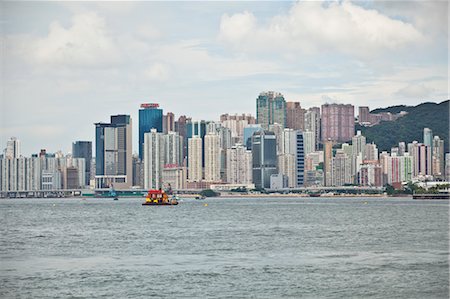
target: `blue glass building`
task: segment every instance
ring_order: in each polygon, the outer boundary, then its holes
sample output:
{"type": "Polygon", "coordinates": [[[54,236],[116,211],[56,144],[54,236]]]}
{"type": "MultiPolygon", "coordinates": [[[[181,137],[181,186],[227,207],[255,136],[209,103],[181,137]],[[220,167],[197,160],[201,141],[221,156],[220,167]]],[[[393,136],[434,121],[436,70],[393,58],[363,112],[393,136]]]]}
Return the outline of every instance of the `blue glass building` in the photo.
{"type": "Polygon", "coordinates": [[[158,109],[159,105],[157,104],[142,104],[139,110],[139,157],[142,161],[143,152],[144,134],[150,132],[151,129],[154,128],[159,132],[163,132],[163,109],[158,109]]]}
{"type": "Polygon", "coordinates": [[[276,141],[276,137],[274,133],[269,131],[262,131],[255,132],[252,136],[252,157],[253,179],[256,188],[260,189],[263,188],[270,188],[270,178],[272,174],[277,174],[277,160],[276,141]]]}
{"type": "Polygon", "coordinates": [[[297,183],[297,187],[302,187],[304,184],[304,176],[305,160],[304,147],[304,143],[303,132],[301,131],[296,131],[296,163],[297,183]]]}
{"type": "Polygon", "coordinates": [[[91,165],[92,155],[92,142],[90,141],[77,141],[72,144],[72,154],[73,158],[84,158],[85,160],[85,180],[84,184],[85,186],[89,186],[91,173],[90,169],[91,165]]]}
{"type": "Polygon", "coordinates": [[[243,138],[243,145],[247,147],[248,150],[251,150],[251,138],[253,134],[254,133],[262,129],[260,124],[254,124],[244,127],[243,138]]]}

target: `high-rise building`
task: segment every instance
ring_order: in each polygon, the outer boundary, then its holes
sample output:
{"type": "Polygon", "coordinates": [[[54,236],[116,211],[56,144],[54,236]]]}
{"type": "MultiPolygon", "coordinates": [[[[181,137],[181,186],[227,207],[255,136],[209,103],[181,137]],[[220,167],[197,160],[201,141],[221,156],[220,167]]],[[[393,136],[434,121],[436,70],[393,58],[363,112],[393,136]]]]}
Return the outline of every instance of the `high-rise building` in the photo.
{"type": "Polygon", "coordinates": [[[358,122],[361,124],[366,124],[370,123],[370,111],[368,106],[360,106],[359,109],[358,122]]]}
{"type": "Polygon", "coordinates": [[[132,186],[134,186],[142,188],[144,187],[144,168],[143,161],[140,160],[138,155],[132,155],[132,174],[133,172],[132,179],[132,186]]]}
{"type": "Polygon", "coordinates": [[[433,135],[432,130],[428,128],[424,128],[423,131],[423,144],[430,147],[431,148],[433,140],[433,135]]]}
{"type": "Polygon", "coordinates": [[[299,130],[303,131],[305,128],[304,129],[305,121],[305,116],[306,110],[301,108],[300,102],[286,102],[286,128],[290,128],[295,130],[299,130]]]}
{"type": "Polygon", "coordinates": [[[364,164],[361,168],[359,174],[359,185],[362,186],[366,186],[379,187],[383,186],[382,177],[382,168],[380,165],[374,164],[364,164]]]}
{"type": "Polygon", "coordinates": [[[413,140],[413,143],[408,144],[408,153],[412,156],[413,162],[413,177],[432,175],[432,156],[431,147],[413,140]]]}
{"type": "Polygon", "coordinates": [[[211,132],[205,135],[205,181],[214,182],[219,182],[221,178],[221,155],[220,157],[221,152],[219,135],[211,132]]]}
{"type": "Polygon", "coordinates": [[[296,131],[296,173],[297,187],[303,187],[304,183],[304,179],[305,159],[304,134],[300,131],[296,131]]]}
{"type": "Polygon", "coordinates": [[[297,185],[297,171],[296,154],[293,154],[288,153],[284,154],[278,155],[278,172],[281,174],[285,175],[288,179],[288,187],[291,188],[295,188],[297,185]]]}
{"type": "Polygon", "coordinates": [[[263,130],[254,133],[252,137],[252,157],[253,179],[256,188],[270,188],[270,176],[273,174],[277,174],[277,163],[276,140],[276,135],[272,132],[263,130]]]}
{"type": "Polygon", "coordinates": [[[330,140],[326,140],[324,144],[324,160],[323,165],[324,185],[327,186],[331,186],[332,184],[332,165],[333,151],[332,146],[333,148],[333,142],[330,140]]]}
{"type": "Polygon", "coordinates": [[[202,181],[202,176],[203,172],[202,165],[202,138],[195,135],[188,139],[188,180],[193,182],[197,182],[202,181]]]}
{"type": "Polygon", "coordinates": [[[257,99],[257,123],[261,125],[263,129],[267,130],[270,124],[278,123],[284,127],[286,126],[286,103],[284,98],[282,94],[274,91],[260,93],[257,99]]]}
{"type": "Polygon", "coordinates": [[[282,141],[283,129],[284,131],[283,126],[277,123],[276,123],[269,125],[269,131],[273,132],[275,134],[276,138],[277,150],[277,154],[279,154],[281,153],[282,145],[282,141]]]}
{"type": "Polygon", "coordinates": [[[239,143],[243,143],[244,128],[250,125],[254,125],[256,122],[255,118],[249,114],[244,114],[240,115],[236,114],[234,115],[224,114],[220,116],[220,122],[223,127],[230,129],[231,133],[231,137],[233,138],[233,144],[239,143]]]}
{"type": "Polygon", "coordinates": [[[4,152],[4,157],[8,159],[16,159],[20,157],[21,156],[20,141],[20,140],[15,137],[11,137],[7,142],[6,148],[4,152]]]}
{"type": "Polygon", "coordinates": [[[398,147],[398,154],[399,156],[403,156],[405,154],[406,150],[406,146],[405,142],[399,142],[398,147]]]}
{"type": "Polygon", "coordinates": [[[292,129],[287,128],[282,131],[281,136],[281,141],[279,150],[279,154],[290,154],[295,155],[296,153],[297,146],[296,141],[297,135],[297,131],[292,129]]]}
{"type": "Polygon", "coordinates": [[[321,125],[322,133],[322,141],[331,140],[337,142],[345,142],[351,140],[354,135],[355,131],[354,122],[354,106],[349,104],[345,105],[341,104],[323,104],[322,107],[321,125]]]}
{"type": "Polygon", "coordinates": [[[352,155],[356,156],[360,155],[363,157],[365,157],[366,142],[366,137],[362,135],[361,136],[361,131],[358,130],[356,135],[352,137],[352,155]]]}
{"type": "Polygon", "coordinates": [[[450,182],[450,153],[446,153],[445,156],[445,177],[447,182],[450,182]]]}
{"type": "Polygon", "coordinates": [[[378,149],[376,144],[372,143],[373,144],[366,144],[365,149],[365,155],[364,160],[373,161],[378,161],[378,149]]]}
{"type": "Polygon", "coordinates": [[[186,124],[187,122],[191,122],[191,119],[186,117],[187,116],[181,115],[175,123],[175,131],[179,133],[179,134],[182,138],[183,142],[183,148],[182,159],[184,160],[187,156],[187,129],[186,124]]]}
{"type": "Polygon", "coordinates": [[[72,154],[73,158],[84,158],[85,164],[85,178],[84,182],[79,182],[85,185],[83,186],[89,186],[90,184],[91,172],[90,165],[92,158],[92,142],[90,141],[77,141],[73,143],[72,144],[72,154]]]}
{"type": "Polygon", "coordinates": [[[393,156],[385,156],[383,160],[385,164],[384,167],[387,174],[387,184],[391,184],[411,181],[413,177],[412,175],[413,171],[413,158],[408,153],[403,156],[391,155],[393,156]]]}
{"type": "Polygon", "coordinates": [[[163,132],[163,110],[159,108],[159,104],[153,103],[146,103],[140,105],[141,109],[139,109],[139,156],[142,161],[143,159],[143,152],[144,134],[149,132],[153,127],[158,132],[163,132]]]}
{"type": "Polygon", "coordinates": [[[444,158],[445,160],[444,151],[444,140],[440,139],[439,136],[434,136],[432,144],[432,169],[433,175],[434,177],[443,179],[445,174],[444,167],[445,163],[444,158]]]}
{"type": "Polygon", "coordinates": [[[303,131],[303,132],[304,152],[305,156],[315,151],[315,146],[314,133],[310,131],[303,131]]]}
{"type": "Polygon", "coordinates": [[[243,145],[247,147],[248,150],[251,150],[251,138],[253,134],[254,133],[258,131],[262,130],[262,128],[260,124],[254,124],[252,125],[247,125],[244,129],[243,141],[243,145]]]}
{"type": "Polygon", "coordinates": [[[168,165],[163,170],[163,181],[165,185],[165,186],[168,190],[169,187],[175,190],[186,189],[187,187],[187,171],[186,167],[179,167],[168,165]]]}
{"type": "Polygon", "coordinates": [[[227,161],[226,165],[227,175],[226,174],[227,183],[232,184],[252,184],[252,152],[250,151],[244,146],[240,144],[236,144],[238,145],[233,146],[227,150],[227,156],[226,154],[227,161]]]}
{"type": "Polygon", "coordinates": [[[115,189],[130,188],[132,184],[132,123],[130,115],[113,115],[110,123],[96,123],[96,165],[95,188],[108,188],[112,185],[115,189]]]}
{"type": "MultiPolygon", "coordinates": [[[[196,136],[200,137],[202,146],[202,157],[201,164],[203,168],[205,166],[204,155],[204,138],[207,132],[207,122],[203,120],[199,121],[193,121],[189,119],[188,119],[186,123],[186,144],[188,141],[187,139],[194,137],[192,136],[196,136]]],[[[190,156],[189,153],[189,146],[188,148],[188,161],[190,156]]]]}
{"type": "Polygon", "coordinates": [[[318,107],[312,107],[308,109],[308,110],[305,114],[305,129],[306,131],[310,131],[314,133],[315,143],[315,150],[319,149],[319,145],[321,141],[321,125],[320,108],[318,107]]]}
{"type": "Polygon", "coordinates": [[[162,127],[162,131],[165,135],[166,134],[169,132],[174,132],[175,130],[175,117],[174,113],[170,112],[167,112],[169,113],[163,115],[162,127]]]}
{"type": "Polygon", "coordinates": [[[164,161],[166,149],[165,150],[164,135],[158,132],[153,127],[149,132],[144,134],[144,153],[143,157],[144,171],[144,189],[156,189],[163,188],[162,174],[164,166],[164,161]]]}
{"type": "Polygon", "coordinates": [[[183,145],[183,140],[181,136],[176,132],[171,131],[167,134],[164,134],[162,138],[163,138],[164,146],[165,150],[164,155],[164,164],[166,168],[166,165],[170,165],[179,167],[183,165],[183,159],[182,155],[183,145]]]}
{"type": "Polygon", "coordinates": [[[350,184],[353,183],[352,175],[351,162],[350,158],[341,150],[337,150],[335,155],[332,159],[332,186],[342,186],[346,184],[350,184]]]}

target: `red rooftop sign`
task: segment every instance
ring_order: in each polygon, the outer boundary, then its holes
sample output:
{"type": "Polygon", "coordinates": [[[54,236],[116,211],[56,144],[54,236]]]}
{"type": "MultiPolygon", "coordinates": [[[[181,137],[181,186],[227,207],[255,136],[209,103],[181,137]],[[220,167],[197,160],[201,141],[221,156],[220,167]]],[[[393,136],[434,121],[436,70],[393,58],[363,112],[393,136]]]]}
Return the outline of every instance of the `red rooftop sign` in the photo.
{"type": "Polygon", "coordinates": [[[157,103],[143,103],[145,104],[141,104],[140,107],[145,109],[152,108],[158,108],[159,106],[159,104],[157,103]]]}

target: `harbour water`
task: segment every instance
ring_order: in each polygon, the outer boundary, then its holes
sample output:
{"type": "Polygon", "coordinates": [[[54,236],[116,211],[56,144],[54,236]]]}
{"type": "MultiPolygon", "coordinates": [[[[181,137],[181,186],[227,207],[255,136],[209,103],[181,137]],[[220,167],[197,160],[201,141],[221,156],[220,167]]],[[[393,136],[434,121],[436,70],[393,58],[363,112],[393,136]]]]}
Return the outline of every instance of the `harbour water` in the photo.
{"type": "Polygon", "coordinates": [[[0,201],[0,259],[0,298],[39,298],[62,297],[91,298],[280,298],[284,297],[299,298],[449,298],[449,201],[417,201],[409,199],[353,198],[274,198],[185,200],[177,206],[141,206],[142,199],[77,199],[17,199],[0,201]]]}

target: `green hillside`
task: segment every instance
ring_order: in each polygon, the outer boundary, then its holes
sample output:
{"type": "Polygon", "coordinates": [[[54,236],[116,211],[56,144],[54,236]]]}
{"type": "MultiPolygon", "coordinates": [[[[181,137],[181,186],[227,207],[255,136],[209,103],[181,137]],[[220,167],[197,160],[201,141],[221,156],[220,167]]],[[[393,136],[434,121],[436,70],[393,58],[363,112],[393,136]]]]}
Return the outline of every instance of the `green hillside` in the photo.
{"type": "Polygon", "coordinates": [[[367,137],[367,142],[372,142],[376,143],[380,151],[386,150],[390,151],[391,147],[396,146],[403,140],[406,144],[415,140],[423,143],[423,128],[428,127],[433,131],[433,135],[437,135],[444,140],[445,152],[449,152],[449,100],[439,103],[440,104],[427,102],[416,106],[396,106],[374,110],[370,113],[388,112],[395,113],[402,111],[408,111],[407,115],[392,122],[382,122],[378,125],[371,127],[362,127],[358,125],[356,127],[357,130],[361,130],[363,135],[367,137]]]}

